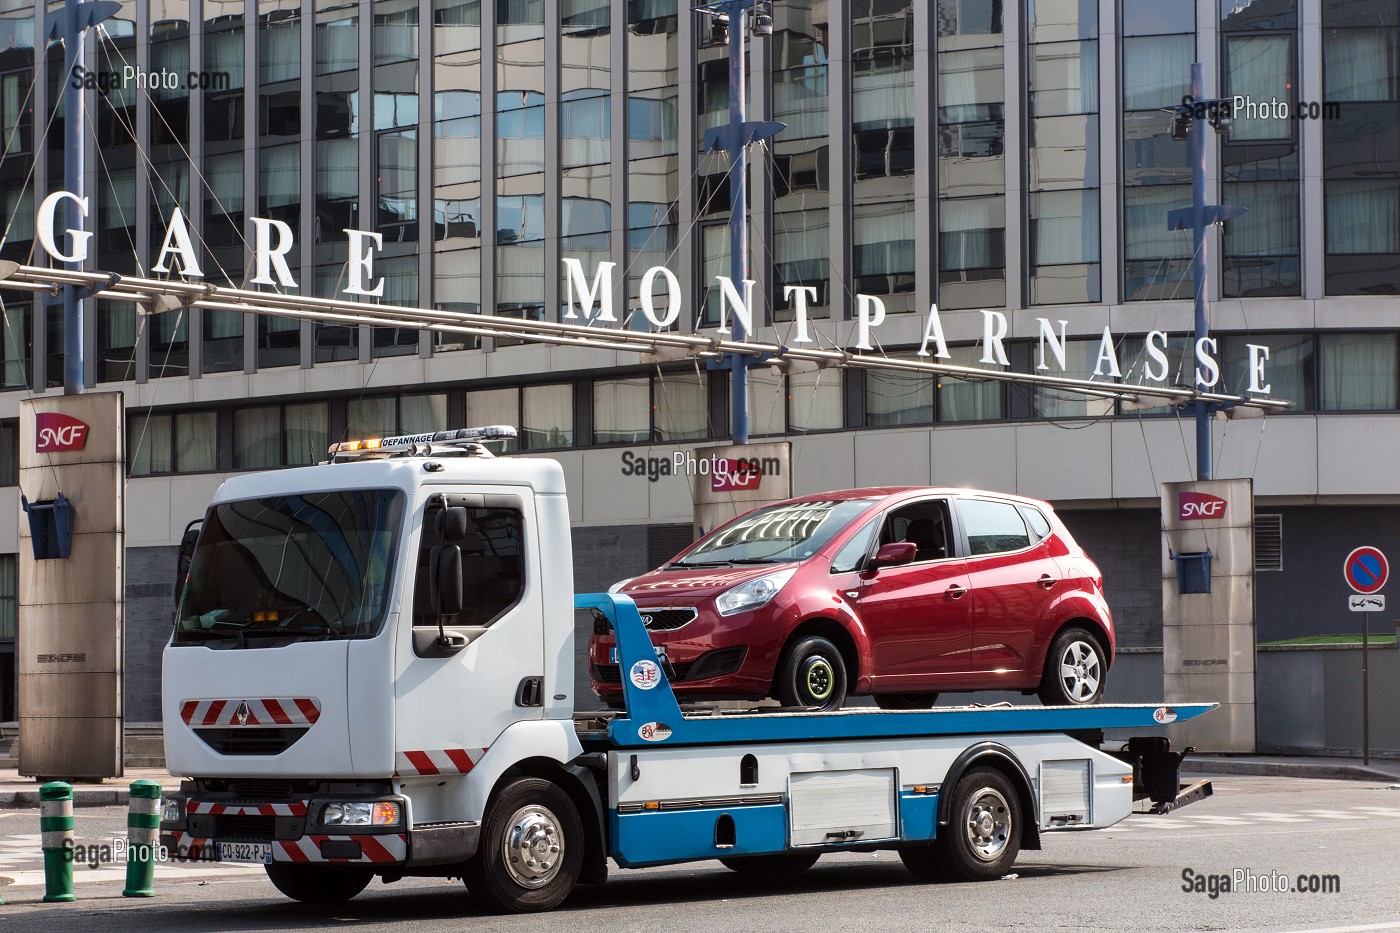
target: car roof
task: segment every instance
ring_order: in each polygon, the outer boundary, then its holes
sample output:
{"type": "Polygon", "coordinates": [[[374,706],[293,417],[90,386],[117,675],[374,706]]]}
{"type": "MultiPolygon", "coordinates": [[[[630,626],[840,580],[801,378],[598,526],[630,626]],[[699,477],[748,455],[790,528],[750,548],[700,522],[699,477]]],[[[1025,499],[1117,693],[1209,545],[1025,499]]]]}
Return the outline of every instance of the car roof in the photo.
{"type": "Polygon", "coordinates": [[[1035,504],[1049,508],[1049,504],[1044,501],[1012,493],[966,487],[932,486],[872,486],[829,491],[801,495],[772,504],[776,505],[863,499],[879,500],[909,497],[916,495],[986,495],[1035,504]]]}

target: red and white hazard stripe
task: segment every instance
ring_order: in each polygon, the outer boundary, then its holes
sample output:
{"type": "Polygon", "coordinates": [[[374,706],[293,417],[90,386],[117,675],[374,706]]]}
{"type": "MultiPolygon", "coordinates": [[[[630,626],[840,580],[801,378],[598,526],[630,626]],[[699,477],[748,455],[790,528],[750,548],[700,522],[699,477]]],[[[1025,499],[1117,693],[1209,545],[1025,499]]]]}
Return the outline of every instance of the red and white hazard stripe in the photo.
{"type": "Polygon", "coordinates": [[[407,861],[407,834],[386,834],[382,835],[308,835],[296,840],[278,840],[273,843],[273,860],[280,862],[391,863],[407,861]],[[359,859],[327,858],[322,856],[320,846],[325,841],[359,842],[361,854],[359,859]]]}
{"type": "Polygon", "coordinates": [[[488,748],[474,749],[455,748],[439,750],[417,750],[396,752],[394,776],[432,775],[445,774],[467,774],[486,752],[488,748]]]}
{"type": "Polygon", "coordinates": [[[273,803],[257,805],[236,805],[205,801],[189,801],[185,807],[188,814],[204,814],[240,816],[305,816],[307,812],[307,805],[305,801],[289,803],[273,803]]]}
{"type": "Polygon", "coordinates": [[[256,726],[268,727],[283,726],[310,726],[319,719],[322,704],[315,698],[296,697],[292,698],[219,699],[184,700],[181,705],[181,718],[187,725],[203,727],[256,726]]]}
{"type": "Polygon", "coordinates": [[[197,837],[181,831],[175,831],[162,834],[172,838],[175,847],[168,853],[170,857],[175,859],[192,860],[211,859],[215,855],[211,848],[212,840],[206,837],[197,837]]]}

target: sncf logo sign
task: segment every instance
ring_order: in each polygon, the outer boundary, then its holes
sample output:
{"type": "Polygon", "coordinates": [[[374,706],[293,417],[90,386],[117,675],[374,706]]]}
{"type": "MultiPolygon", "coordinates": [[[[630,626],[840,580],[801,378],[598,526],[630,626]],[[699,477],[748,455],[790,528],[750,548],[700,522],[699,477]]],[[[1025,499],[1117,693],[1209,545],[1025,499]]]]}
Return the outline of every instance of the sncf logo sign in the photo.
{"type": "Polygon", "coordinates": [[[716,458],[714,471],[711,476],[711,492],[727,492],[744,491],[757,489],[764,474],[762,466],[756,459],[732,458],[716,458]]]}
{"type": "Polygon", "coordinates": [[[60,413],[50,412],[41,412],[36,415],[36,452],[65,452],[83,449],[89,430],[89,426],[77,418],[60,413]]]}
{"type": "Polygon", "coordinates": [[[1206,493],[1192,492],[1181,492],[1179,496],[1179,520],[1219,519],[1224,517],[1227,501],[1223,498],[1206,493]]]}

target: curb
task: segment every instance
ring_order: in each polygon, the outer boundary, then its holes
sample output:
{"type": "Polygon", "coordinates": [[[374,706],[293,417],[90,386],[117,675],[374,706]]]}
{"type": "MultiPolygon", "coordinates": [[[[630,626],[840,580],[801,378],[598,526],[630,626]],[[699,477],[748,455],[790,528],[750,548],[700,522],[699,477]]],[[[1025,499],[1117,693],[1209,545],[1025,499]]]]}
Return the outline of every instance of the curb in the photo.
{"type": "MultiPolygon", "coordinates": [[[[129,792],[127,788],[89,788],[75,787],[73,791],[73,804],[75,808],[86,808],[126,806],[129,800],[129,792]]],[[[33,790],[0,791],[0,810],[15,809],[37,809],[39,805],[39,790],[37,786],[33,790]]]]}
{"type": "Polygon", "coordinates": [[[1182,765],[1183,772],[1192,773],[1222,775],[1268,776],[1366,781],[1400,784],[1400,775],[1390,772],[1358,765],[1327,763],[1279,762],[1240,760],[1215,760],[1193,757],[1182,765]]]}

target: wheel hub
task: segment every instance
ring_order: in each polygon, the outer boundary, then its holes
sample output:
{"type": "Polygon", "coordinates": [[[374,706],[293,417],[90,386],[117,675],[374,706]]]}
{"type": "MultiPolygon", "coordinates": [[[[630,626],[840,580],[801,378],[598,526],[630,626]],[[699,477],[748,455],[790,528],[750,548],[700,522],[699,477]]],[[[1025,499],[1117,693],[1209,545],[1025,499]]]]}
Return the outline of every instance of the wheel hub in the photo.
{"type": "Polygon", "coordinates": [[[537,888],[548,884],[558,873],[562,864],[564,845],[556,817],[551,811],[541,805],[532,805],[521,808],[513,815],[502,843],[505,867],[514,881],[524,887],[537,888]]]}
{"type": "Polygon", "coordinates": [[[982,861],[993,861],[1002,854],[1009,842],[1011,830],[1009,804],[996,788],[985,787],[973,795],[967,813],[966,825],[968,841],[974,855],[982,861]]]}
{"type": "Polygon", "coordinates": [[[833,688],[833,672],[829,665],[822,659],[815,659],[808,665],[806,683],[808,693],[816,700],[821,701],[829,697],[833,688]]]}
{"type": "Polygon", "coordinates": [[[1093,697],[1099,687],[1099,661],[1093,648],[1081,641],[1075,641],[1066,647],[1060,663],[1060,672],[1066,695],[1075,702],[1084,702],[1093,697]]]}

